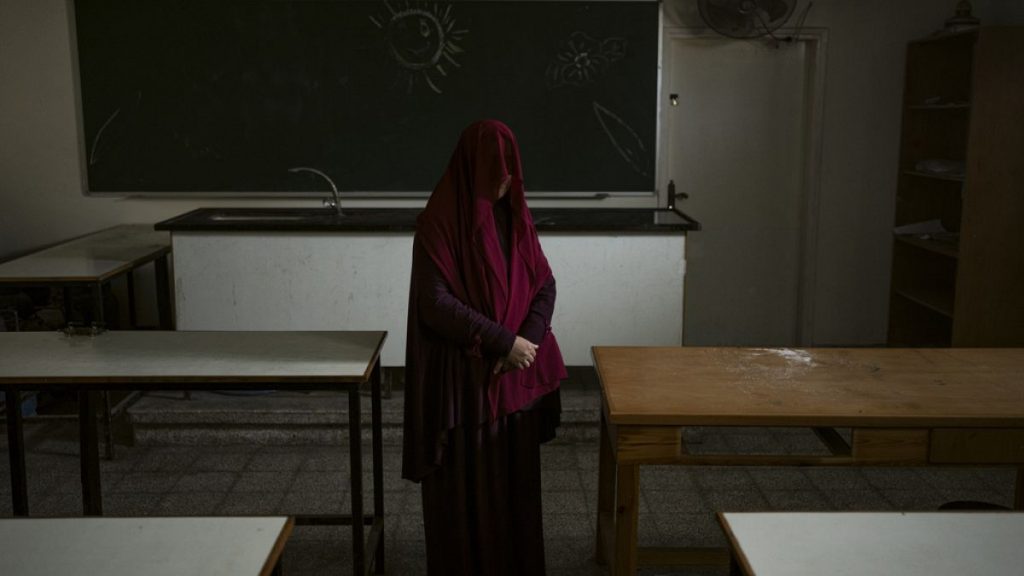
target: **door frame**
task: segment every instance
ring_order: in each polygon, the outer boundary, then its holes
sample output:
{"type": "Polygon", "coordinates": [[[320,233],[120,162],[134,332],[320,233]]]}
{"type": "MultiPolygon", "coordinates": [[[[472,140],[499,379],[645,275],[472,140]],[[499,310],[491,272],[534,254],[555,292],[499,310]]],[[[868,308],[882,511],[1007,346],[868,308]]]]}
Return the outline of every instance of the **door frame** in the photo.
{"type": "MultiPolygon", "coordinates": [[[[797,346],[814,346],[818,244],[818,228],[820,205],[821,173],[828,34],[827,28],[801,28],[799,32],[799,41],[805,43],[807,81],[804,86],[805,100],[809,105],[805,108],[804,161],[803,187],[801,203],[797,289],[797,315],[794,319],[794,332],[797,346]]],[[[657,166],[657,201],[659,206],[667,205],[667,182],[671,156],[668,147],[669,75],[672,69],[672,45],[675,40],[730,40],[707,29],[665,26],[662,30],[661,63],[658,110],[659,156],[662,160],[657,166]]],[[[797,30],[793,28],[782,28],[774,32],[781,36],[796,36],[797,30]]],[[[685,316],[686,283],[684,279],[683,308],[685,316]]],[[[735,42],[761,42],[761,39],[735,40],[735,42]]],[[[683,324],[683,343],[686,337],[684,317],[683,324]]],[[[693,214],[696,220],[701,221],[701,214],[693,214]]]]}

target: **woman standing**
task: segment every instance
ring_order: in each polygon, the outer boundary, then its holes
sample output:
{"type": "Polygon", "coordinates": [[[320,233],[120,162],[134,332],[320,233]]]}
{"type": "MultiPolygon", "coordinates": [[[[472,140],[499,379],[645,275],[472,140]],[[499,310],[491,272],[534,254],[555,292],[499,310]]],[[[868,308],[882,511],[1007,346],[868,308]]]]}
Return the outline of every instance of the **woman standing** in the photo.
{"type": "Polygon", "coordinates": [[[430,575],[544,575],[539,445],[554,437],[560,414],[559,382],[567,375],[550,323],[555,299],[555,283],[526,204],[518,145],[511,130],[501,122],[486,119],[465,128],[444,174],[419,217],[414,243],[407,341],[403,460],[403,477],[422,484],[428,570],[430,575]]]}

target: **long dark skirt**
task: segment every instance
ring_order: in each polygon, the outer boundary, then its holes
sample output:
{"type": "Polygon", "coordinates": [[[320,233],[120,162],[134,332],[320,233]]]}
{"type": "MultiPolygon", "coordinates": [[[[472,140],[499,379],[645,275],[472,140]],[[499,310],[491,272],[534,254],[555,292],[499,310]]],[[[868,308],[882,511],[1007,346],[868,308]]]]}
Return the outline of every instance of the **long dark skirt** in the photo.
{"type": "Polygon", "coordinates": [[[540,444],[553,438],[560,414],[560,396],[557,390],[537,400],[532,406],[486,425],[473,428],[457,427],[450,431],[442,465],[422,481],[428,574],[432,576],[472,575],[477,576],[545,575],[544,544],[542,522],[540,444]]]}

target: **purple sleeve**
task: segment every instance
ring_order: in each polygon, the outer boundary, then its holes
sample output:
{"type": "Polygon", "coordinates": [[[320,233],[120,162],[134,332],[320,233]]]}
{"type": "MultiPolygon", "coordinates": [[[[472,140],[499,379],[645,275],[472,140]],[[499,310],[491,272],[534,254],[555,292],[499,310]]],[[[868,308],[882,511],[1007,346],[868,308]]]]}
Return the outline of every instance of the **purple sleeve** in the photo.
{"type": "Polygon", "coordinates": [[[529,312],[519,328],[518,335],[535,344],[540,344],[550,324],[553,313],[556,295],[555,278],[551,276],[532,301],[529,312]]]}
{"type": "Polygon", "coordinates": [[[420,272],[414,275],[413,281],[417,283],[419,314],[420,320],[435,333],[465,348],[489,355],[504,356],[511,350],[516,336],[511,331],[465,304],[452,294],[445,281],[429,256],[423,253],[414,269],[420,272]]]}

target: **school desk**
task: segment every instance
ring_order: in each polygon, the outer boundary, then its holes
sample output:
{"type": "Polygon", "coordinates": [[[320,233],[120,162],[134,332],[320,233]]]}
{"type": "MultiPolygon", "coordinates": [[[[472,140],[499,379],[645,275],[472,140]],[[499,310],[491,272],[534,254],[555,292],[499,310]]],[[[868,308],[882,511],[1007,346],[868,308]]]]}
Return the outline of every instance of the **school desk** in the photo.
{"type": "Polygon", "coordinates": [[[157,308],[160,328],[168,329],[172,328],[168,276],[168,255],[172,249],[168,232],[154,231],[151,225],[131,225],[116,226],[66,242],[0,264],[0,287],[44,287],[63,288],[65,292],[64,303],[65,319],[69,312],[69,289],[77,287],[88,288],[92,293],[94,321],[104,322],[107,314],[103,304],[103,289],[115,278],[125,275],[127,282],[129,325],[135,326],[134,286],[133,271],[150,262],[155,264],[157,308]]]}
{"type": "Polygon", "coordinates": [[[233,389],[330,390],[348,393],[348,428],[350,461],[351,515],[297,516],[299,524],[343,524],[352,526],[354,574],[368,572],[375,563],[366,561],[366,554],[375,554],[376,571],[383,573],[383,470],[382,453],[380,352],[387,332],[201,332],[179,331],[110,331],[92,337],[39,332],[0,333],[0,383],[7,395],[7,426],[15,516],[28,516],[26,469],[19,398],[20,390],[57,386],[78,391],[84,514],[102,515],[100,476],[96,431],[96,395],[98,390],[216,390],[233,389]],[[372,395],[372,453],[374,508],[372,515],[364,518],[363,507],[360,385],[369,384],[372,395]],[[364,544],[364,523],[372,526],[364,544]]]}
{"type": "Polygon", "coordinates": [[[246,517],[46,518],[17,518],[0,520],[0,572],[14,576],[69,576],[74,575],[145,576],[266,576],[275,573],[283,549],[292,531],[293,519],[281,516],[246,517]]]}
{"type": "MultiPolygon", "coordinates": [[[[156,276],[156,299],[159,327],[163,329],[172,329],[168,267],[168,256],[171,250],[170,235],[165,232],[154,231],[151,225],[120,225],[62,243],[0,264],[0,288],[50,287],[63,289],[63,312],[65,320],[70,317],[71,288],[88,288],[92,298],[92,317],[95,322],[105,322],[107,312],[104,308],[104,290],[112,280],[123,275],[127,283],[129,325],[134,328],[136,323],[134,273],[141,266],[153,262],[156,276]]],[[[112,413],[109,396],[103,393],[106,455],[108,459],[114,459],[114,446],[111,423],[112,413]]]]}
{"type": "Polygon", "coordinates": [[[593,356],[602,390],[602,413],[598,504],[597,559],[612,564],[614,575],[633,575],[638,564],[682,565],[728,563],[725,549],[637,548],[639,466],[646,464],[737,466],[938,465],[1003,465],[1017,467],[1016,508],[1024,501],[1020,468],[1024,463],[1024,349],[780,349],[663,347],[594,347],[593,356]],[[828,450],[828,454],[708,454],[688,446],[683,431],[687,427],[796,427],[813,429],[828,450]],[[835,429],[850,428],[850,443],[835,429]]]}
{"type": "Polygon", "coordinates": [[[729,541],[734,560],[732,572],[738,576],[793,576],[895,574],[907,576],[946,576],[1019,574],[1024,566],[1024,512],[759,512],[745,513],[725,512],[717,515],[729,541]]]}

